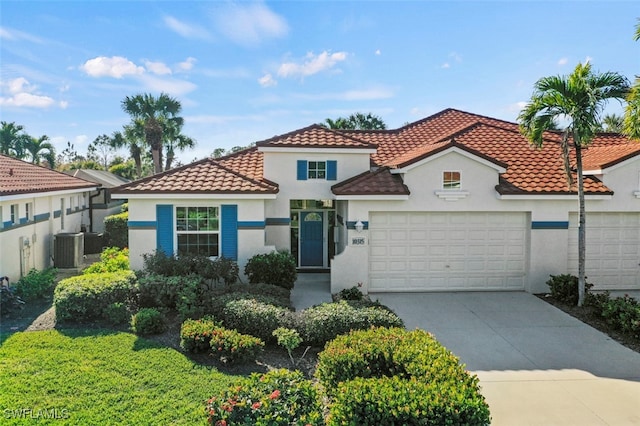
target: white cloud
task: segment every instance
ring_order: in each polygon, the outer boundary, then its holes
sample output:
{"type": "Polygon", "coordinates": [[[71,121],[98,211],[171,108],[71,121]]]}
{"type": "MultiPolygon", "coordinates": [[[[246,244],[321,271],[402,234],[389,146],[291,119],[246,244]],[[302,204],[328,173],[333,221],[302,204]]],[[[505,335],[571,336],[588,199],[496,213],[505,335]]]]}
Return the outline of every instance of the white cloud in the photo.
{"type": "Polygon", "coordinates": [[[239,44],[247,46],[253,46],[258,45],[263,41],[267,39],[284,37],[288,32],[288,26],[286,20],[272,11],[265,5],[261,2],[248,4],[242,3],[236,3],[230,4],[225,8],[216,10],[214,18],[219,29],[226,37],[239,44]]]}
{"type": "Polygon", "coordinates": [[[161,78],[146,74],[140,77],[140,79],[146,88],[149,90],[157,92],[165,92],[173,96],[179,96],[184,95],[193,91],[198,87],[195,84],[190,82],[173,78],[161,78]]]}
{"type": "Polygon", "coordinates": [[[68,106],[68,102],[66,101],[61,101],[60,100],[59,105],[61,109],[66,109],[68,106]]]}
{"type": "Polygon", "coordinates": [[[192,39],[199,39],[208,40],[212,38],[208,31],[204,28],[200,26],[186,23],[175,18],[167,15],[163,19],[166,26],[173,31],[181,36],[185,38],[192,39]]]}
{"type": "Polygon", "coordinates": [[[1,83],[2,91],[8,94],[10,96],[0,96],[0,105],[5,106],[24,107],[43,108],[47,108],[55,103],[54,99],[48,96],[35,93],[38,88],[34,85],[30,84],[26,78],[22,77],[18,77],[1,83]]]}
{"type": "Polygon", "coordinates": [[[447,62],[446,62],[442,64],[441,67],[441,68],[446,69],[450,68],[450,64],[447,62]]]}
{"type": "Polygon", "coordinates": [[[337,100],[350,101],[371,100],[392,98],[394,94],[392,90],[385,88],[370,88],[372,89],[358,90],[351,90],[342,92],[311,94],[298,94],[296,97],[309,100],[337,100]]]}
{"type": "Polygon", "coordinates": [[[584,64],[585,63],[586,65],[586,63],[590,63],[593,59],[592,57],[588,56],[586,56],[584,64]]]}
{"type": "Polygon", "coordinates": [[[276,81],[269,72],[262,77],[258,79],[259,84],[263,87],[271,87],[277,85],[277,81],[276,81]]]}
{"type": "Polygon", "coordinates": [[[6,28],[8,27],[0,27],[0,39],[10,40],[13,41],[24,40],[35,43],[39,44],[43,44],[45,42],[41,38],[22,31],[6,28]]]}
{"type": "Polygon", "coordinates": [[[171,70],[167,65],[162,62],[155,62],[146,60],[144,62],[146,70],[151,72],[157,75],[163,75],[172,74],[171,70]]]}
{"type": "Polygon", "coordinates": [[[510,113],[519,113],[527,104],[528,103],[524,101],[521,101],[508,105],[507,110],[510,113]]]}
{"type": "Polygon", "coordinates": [[[316,55],[311,52],[306,55],[305,59],[302,63],[288,62],[281,64],[278,70],[278,75],[282,77],[302,77],[312,75],[332,68],[339,62],[344,61],[347,57],[347,53],[343,52],[329,53],[327,50],[317,55],[316,55]]]}
{"type": "Polygon", "coordinates": [[[450,68],[452,62],[459,63],[463,62],[462,61],[462,56],[456,52],[454,51],[455,52],[451,52],[448,56],[449,59],[441,65],[441,68],[446,69],[450,68]]]}
{"type": "Polygon", "coordinates": [[[197,59],[192,57],[188,57],[185,61],[181,62],[176,65],[177,71],[181,72],[190,71],[194,66],[197,61],[197,59]]]}
{"type": "Polygon", "coordinates": [[[74,137],[73,143],[78,145],[82,145],[87,143],[89,139],[89,137],[88,136],[83,134],[84,135],[78,135],[74,137]]]}
{"type": "Polygon", "coordinates": [[[89,60],[79,67],[89,75],[93,77],[102,77],[106,76],[120,79],[127,75],[140,75],[144,73],[144,68],[135,64],[126,58],[118,56],[108,57],[101,56],[89,60]]]}
{"type": "Polygon", "coordinates": [[[375,55],[379,56],[380,54],[381,56],[381,51],[382,50],[378,49],[375,51],[375,55]]]}
{"type": "Polygon", "coordinates": [[[559,59],[557,63],[559,66],[563,66],[567,64],[568,62],[568,58],[564,57],[560,59],[559,59]]]}

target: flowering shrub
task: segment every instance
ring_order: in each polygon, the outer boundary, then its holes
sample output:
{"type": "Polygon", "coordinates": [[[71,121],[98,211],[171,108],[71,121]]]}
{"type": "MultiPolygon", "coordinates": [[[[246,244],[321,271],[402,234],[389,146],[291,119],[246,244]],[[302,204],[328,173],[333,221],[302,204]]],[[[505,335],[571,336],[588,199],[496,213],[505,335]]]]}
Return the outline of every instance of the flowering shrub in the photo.
{"type": "Polygon", "coordinates": [[[210,424],[218,426],[237,425],[278,426],[301,425],[323,425],[323,420],[316,390],[311,381],[304,379],[302,373],[282,369],[271,371],[265,374],[253,373],[250,377],[242,378],[232,385],[222,394],[211,397],[206,403],[206,413],[210,424]]]}
{"type": "Polygon", "coordinates": [[[100,256],[100,261],[93,264],[83,270],[83,274],[97,273],[114,272],[128,270],[130,269],[129,256],[129,249],[127,248],[120,249],[119,247],[110,247],[104,249],[100,256]]]}
{"type": "Polygon", "coordinates": [[[208,352],[211,348],[211,337],[215,328],[220,327],[220,324],[210,317],[206,317],[198,320],[194,320],[188,319],[182,323],[181,327],[180,336],[181,340],[180,345],[186,352],[195,353],[208,352]]]}
{"type": "Polygon", "coordinates": [[[230,364],[238,362],[243,362],[255,358],[260,351],[264,348],[264,342],[256,337],[239,333],[239,332],[221,327],[217,327],[212,330],[210,342],[211,349],[213,354],[220,357],[220,360],[230,364]]]}

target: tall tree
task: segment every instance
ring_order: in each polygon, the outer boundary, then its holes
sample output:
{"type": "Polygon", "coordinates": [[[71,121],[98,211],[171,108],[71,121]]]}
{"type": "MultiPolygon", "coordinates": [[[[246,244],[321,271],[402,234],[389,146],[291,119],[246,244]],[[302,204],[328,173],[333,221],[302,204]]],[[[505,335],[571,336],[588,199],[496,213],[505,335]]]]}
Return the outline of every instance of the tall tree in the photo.
{"type": "Polygon", "coordinates": [[[322,123],[319,125],[332,129],[355,130],[386,130],[386,125],[383,119],[371,113],[364,114],[364,113],[357,112],[345,118],[344,117],[340,117],[335,120],[328,118],[322,123]]]}
{"type": "Polygon", "coordinates": [[[21,159],[25,157],[24,145],[30,138],[30,136],[24,132],[24,127],[13,122],[10,123],[3,121],[0,124],[0,154],[6,155],[21,159]]]}
{"type": "MultiPolygon", "coordinates": [[[[640,139],[640,76],[636,75],[635,82],[631,88],[627,98],[627,105],[625,111],[624,123],[623,128],[623,133],[634,139],[640,139]]],[[[634,38],[636,41],[640,40],[640,18],[636,28],[634,38]]]]}
{"type": "Polygon", "coordinates": [[[183,121],[180,119],[168,124],[164,134],[164,141],[163,143],[166,148],[166,153],[165,170],[171,169],[175,158],[175,151],[183,151],[195,147],[196,142],[191,138],[182,134],[182,129],[183,121]]]}
{"type": "Polygon", "coordinates": [[[138,178],[142,177],[143,170],[142,159],[142,147],[145,143],[144,136],[144,130],[140,123],[134,123],[129,125],[125,125],[122,132],[115,132],[112,136],[111,141],[116,149],[126,147],[129,149],[129,153],[135,164],[136,176],[138,178]]]}
{"type": "Polygon", "coordinates": [[[53,145],[47,141],[49,140],[48,136],[44,135],[39,138],[31,137],[25,140],[24,147],[25,151],[33,164],[41,164],[42,161],[46,161],[51,169],[55,167],[55,149],[53,145]]]}
{"type": "Polygon", "coordinates": [[[585,271],[586,237],[584,184],[582,162],[582,149],[592,141],[600,125],[600,115],[608,100],[613,99],[623,100],[628,91],[629,85],[626,78],[614,72],[598,73],[592,72],[590,63],[576,65],[574,72],[567,76],[557,76],[543,77],[535,83],[533,96],[518,116],[521,131],[535,146],[542,147],[544,140],[544,132],[548,129],[555,118],[561,117],[568,121],[564,130],[561,145],[569,189],[574,186],[573,173],[570,163],[570,152],[572,148],[575,156],[578,185],[579,212],[578,249],[578,282],[579,296],[578,305],[583,306],[585,293],[585,271]]]}
{"type": "Polygon", "coordinates": [[[162,157],[163,139],[166,128],[176,122],[183,120],[179,115],[182,108],[180,102],[165,93],[161,93],[158,97],[148,94],[139,94],[131,97],[127,96],[121,103],[122,109],[131,116],[133,126],[143,126],[146,145],[151,149],[155,173],[162,172],[162,157]]]}
{"type": "Polygon", "coordinates": [[[624,121],[624,117],[620,115],[614,114],[608,114],[603,117],[602,122],[602,126],[604,131],[608,132],[617,133],[621,133],[623,129],[624,121]]]}
{"type": "Polygon", "coordinates": [[[88,147],[88,153],[87,158],[98,162],[102,165],[103,170],[108,170],[109,164],[114,154],[115,148],[115,144],[109,136],[105,134],[96,137],[93,142],[90,143],[88,147]]]}

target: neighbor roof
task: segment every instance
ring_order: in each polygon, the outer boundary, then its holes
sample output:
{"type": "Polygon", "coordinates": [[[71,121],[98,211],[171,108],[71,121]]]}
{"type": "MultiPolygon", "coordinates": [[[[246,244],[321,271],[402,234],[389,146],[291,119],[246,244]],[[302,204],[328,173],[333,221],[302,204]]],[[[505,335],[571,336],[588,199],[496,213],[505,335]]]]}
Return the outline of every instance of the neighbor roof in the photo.
{"type": "Polygon", "coordinates": [[[129,180],[104,170],[82,169],[76,169],[74,170],[64,171],[65,174],[83,179],[92,182],[101,184],[102,187],[107,188],[111,188],[130,182],[129,180]]]}
{"type": "Polygon", "coordinates": [[[4,155],[0,155],[0,196],[35,193],[51,192],[63,190],[84,189],[90,189],[95,188],[100,185],[82,179],[70,176],[60,172],[36,165],[4,155]]]}
{"type": "MultiPolygon", "coordinates": [[[[501,174],[496,190],[502,194],[569,194],[577,192],[575,187],[568,188],[560,149],[561,133],[545,131],[543,147],[536,148],[520,133],[518,124],[453,109],[447,109],[429,117],[395,130],[331,130],[316,124],[259,142],[255,146],[221,158],[202,160],[195,163],[119,187],[117,192],[138,193],[168,192],[181,193],[278,193],[278,185],[263,178],[264,154],[259,148],[335,148],[376,149],[371,155],[372,170],[332,186],[335,195],[393,194],[408,194],[408,190],[402,182],[402,175],[392,174],[389,170],[402,168],[454,146],[507,170],[501,174]]],[[[607,167],[640,154],[640,144],[634,144],[620,134],[597,134],[591,146],[583,150],[585,170],[607,167]]],[[[585,176],[585,190],[587,194],[612,194],[610,190],[596,176],[585,176]]]]}

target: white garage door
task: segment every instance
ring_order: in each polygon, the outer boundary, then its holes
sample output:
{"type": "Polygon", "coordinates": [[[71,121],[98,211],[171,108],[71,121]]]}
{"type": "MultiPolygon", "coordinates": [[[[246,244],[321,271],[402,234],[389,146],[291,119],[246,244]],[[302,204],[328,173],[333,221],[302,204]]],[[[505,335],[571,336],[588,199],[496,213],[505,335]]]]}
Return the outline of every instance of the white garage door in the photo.
{"type": "Polygon", "coordinates": [[[470,213],[446,212],[442,213],[408,212],[375,212],[370,214],[370,291],[500,290],[523,290],[526,272],[528,215],[524,213],[470,213]]]}
{"type": "MultiPolygon", "coordinates": [[[[586,271],[587,281],[594,284],[594,289],[621,289],[640,289],[639,275],[640,271],[640,213],[588,213],[586,217],[586,271]]],[[[570,215],[568,262],[568,271],[577,276],[578,264],[578,213],[570,215]]]]}

